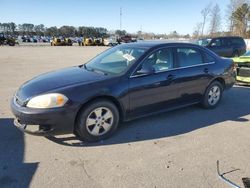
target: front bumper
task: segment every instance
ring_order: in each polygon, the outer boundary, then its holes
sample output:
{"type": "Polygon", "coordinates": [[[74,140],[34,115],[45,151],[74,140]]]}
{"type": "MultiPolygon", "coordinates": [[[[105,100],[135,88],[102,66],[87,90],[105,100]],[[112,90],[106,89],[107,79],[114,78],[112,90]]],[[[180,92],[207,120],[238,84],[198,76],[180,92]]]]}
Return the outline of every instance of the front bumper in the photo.
{"type": "Polygon", "coordinates": [[[73,133],[74,128],[74,124],[77,111],[77,109],[76,108],[72,106],[68,106],[63,108],[43,109],[33,109],[25,107],[20,106],[13,98],[11,101],[11,110],[15,117],[14,124],[17,128],[26,133],[34,135],[43,136],[57,135],[62,134],[73,133]]]}

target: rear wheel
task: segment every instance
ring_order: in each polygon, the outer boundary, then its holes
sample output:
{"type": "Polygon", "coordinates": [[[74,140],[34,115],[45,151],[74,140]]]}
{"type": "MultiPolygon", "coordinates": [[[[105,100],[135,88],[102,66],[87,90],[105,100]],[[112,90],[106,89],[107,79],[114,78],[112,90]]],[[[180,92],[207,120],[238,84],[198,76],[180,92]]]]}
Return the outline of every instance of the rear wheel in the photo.
{"type": "Polygon", "coordinates": [[[15,42],[9,42],[9,44],[8,42],[9,46],[15,46],[15,42]]]}
{"type": "Polygon", "coordinates": [[[207,109],[212,109],[216,107],[219,103],[222,97],[223,91],[223,87],[221,83],[217,81],[214,81],[208,86],[205,93],[203,97],[202,104],[203,107],[207,109]]]}
{"type": "Polygon", "coordinates": [[[111,102],[104,100],[96,100],[91,103],[84,108],[80,113],[77,119],[75,130],[76,134],[79,138],[81,140],[92,142],[101,140],[105,139],[109,137],[114,133],[118,126],[119,120],[119,113],[117,107],[111,102]]]}

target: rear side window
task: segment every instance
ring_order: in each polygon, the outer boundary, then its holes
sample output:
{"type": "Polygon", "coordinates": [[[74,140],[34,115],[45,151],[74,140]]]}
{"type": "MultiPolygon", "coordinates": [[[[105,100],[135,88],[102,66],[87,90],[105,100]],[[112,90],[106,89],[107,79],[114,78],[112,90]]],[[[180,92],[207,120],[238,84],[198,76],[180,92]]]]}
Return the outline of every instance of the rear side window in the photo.
{"type": "Polygon", "coordinates": [[[187,67],[197,65],[203,64],[203,59],[201,54],[199,50],[198,49],[190,48],[177,48],[177,55],[178,63],[178,67],[187,67]]]}
{"type": "Polygon", "coordinates": [[[215,62],[215,58],[208,54],[204,52],[204,63],[210,63],[215,62]]]}
{"type": "Polygon", "coordinates": [[[245,43],[243,39],[239,38],[232,38],[231,40],[232,44],[237,45],[245,45],[245,43]]]}
{"type": "Polygon", "coordinates": [[[232,43],[231,43],[230,39],[225,38],[223,39],[222,40],[222,45],[225,46],[231,46],[232,43]]]}

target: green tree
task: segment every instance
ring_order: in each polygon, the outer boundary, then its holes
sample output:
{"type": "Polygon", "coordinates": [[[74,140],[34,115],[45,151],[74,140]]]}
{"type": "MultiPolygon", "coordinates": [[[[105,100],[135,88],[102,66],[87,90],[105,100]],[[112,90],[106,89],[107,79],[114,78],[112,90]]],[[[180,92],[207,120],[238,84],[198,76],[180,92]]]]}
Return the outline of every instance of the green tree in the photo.
{"type": "Polygon", "coordinates": [[[248,24],[250,13],[250,6],[246,3],[243,4],[243,5],[238,8],[234,13],[233,11],[232,17],[235,33],[240,36],[245,37],[246,37],[247,34],[248,24]]]}
{"type": "Polygon", "coordinates": [[[53,27],[46,28],[45,33],[45,35],[50,36],[54,36],[55,37],[59,36],[58,28],[55,26],[53,27]]]}
{"type": "Polygon", "coordinates": [[[226,14],[227,25],[229,30],[231,33],[231,35],[235,33],[234,32],[235,27],[232,15],[237,9],[245,3],[249,2],[249,0],[230,0],[230,3],[227,5],[226,14]]]}
{"type": "Polygon", "coordinates": [[[34,34],[34,24],[28,23],[22,23],[24,24],[19,24],[18,27],[20,32],[24,35],[29,35],[34,34]]]}
{"type": "Polygon", "coordinates": [[[59,31],[59,35],[66,37],[75,37],[75,29],[76,31],[75,27],[71,26],[63,26],[61,27],[60,27],[58,31],[59,31]]]}
{"type": "Polygon", "coordinates": [[[45,31],[45,26],[42,24],[38,24],[40,25],[35,25],[34,28],[34,30],[37,36],[38,35],[43,36],[45,31]]]}
{"type": "Polygon", "coordinates": [[[123,36],[126,35],[127,32],[124,30],[117,30],[116,29],[115,34],[119,36],[123,36]]]}

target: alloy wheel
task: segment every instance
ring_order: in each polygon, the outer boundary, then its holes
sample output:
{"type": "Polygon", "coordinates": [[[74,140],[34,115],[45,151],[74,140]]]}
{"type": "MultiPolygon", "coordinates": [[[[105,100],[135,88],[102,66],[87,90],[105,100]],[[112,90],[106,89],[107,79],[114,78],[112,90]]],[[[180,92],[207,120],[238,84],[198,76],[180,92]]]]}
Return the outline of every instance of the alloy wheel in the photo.
{"type": "Polygon", "coordinates": [[[95,136],[99,136],[103,135],[108,132],[111,128],[113,124],[114,118],[114,116],[111,110],[105,107],[101,107],[97,108],[92,111],[91,111],[86,120],[86,126],[87,130],[91,135],[95,136]]]}
{"type": "Polygon", "coordinates": [[[219,87],[216,85],[212,87],[211,88],[208,94],[208,103],[212,106],[216,105],[220,99],[221,95],[221,91],[219,87]]]}

